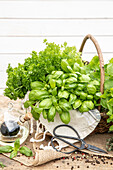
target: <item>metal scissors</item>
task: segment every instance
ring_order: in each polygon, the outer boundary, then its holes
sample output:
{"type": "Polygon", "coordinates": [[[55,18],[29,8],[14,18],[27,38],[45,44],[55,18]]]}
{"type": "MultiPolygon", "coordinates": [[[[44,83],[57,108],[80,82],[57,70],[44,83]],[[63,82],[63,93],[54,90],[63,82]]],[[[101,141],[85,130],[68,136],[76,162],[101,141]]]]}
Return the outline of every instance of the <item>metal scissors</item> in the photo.
{"type": "Polygon", "coordinates": [[[53,135],[54,135],[51,139],[51,144],[52,146],[56,151],[68,154],[72,153],[78,150],[82,150],[85,149],[95,152],[102,153],[106,153],[107,155],[107,152],[102,149],[99,148],[95,146],[88,144],[82,139],[81,139],[79,134],[72,126],[64,124],[63,124],[56,126],[53,131],[53,135]],[[74,151],[67,152],[63,152],[55,147],[54,143],[53,143],[55,138],[61,141],[62,141],[67,144],[77,149],[72,150],[74,151]],[[61,127],[65,127],[69,128],[73,130],[77,136],[78,137],[69,136],[61,135],[56,133],[56,130],[61,127]],[[72,143],[67,140],[64,139],[71,139],[75,140],[79,142],[81,142],[81,143],[80,147],[79,147],[72,143]]]}

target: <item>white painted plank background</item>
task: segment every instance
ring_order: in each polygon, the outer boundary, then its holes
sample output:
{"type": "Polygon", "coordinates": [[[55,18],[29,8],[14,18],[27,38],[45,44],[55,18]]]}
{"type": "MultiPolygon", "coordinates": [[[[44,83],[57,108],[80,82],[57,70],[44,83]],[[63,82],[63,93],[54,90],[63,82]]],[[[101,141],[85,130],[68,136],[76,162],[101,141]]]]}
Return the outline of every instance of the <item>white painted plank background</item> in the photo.
{"type": "MultiPolygon", "coordinates": [[[[43,41],[44,38],[48,39],[49,42],[53,42],[61,44],[66,40],[69,46],[75,45],[79,51],[79,48],[84,36],[90,33],[95,36],[95,37],[99,43],[102,50],[105,62],[106,63],[109,59],[113,57],[113,1],[103,1],[105,0],[97,1],[65,1],[67,0],[59,1],[52,1],[44,0],[40,1],[40,0],[35,1],[27,0],[3,1],[0,0],[0,81],[0,93],[3,93],[3,89],[5,88],[6,84],[7,77],[6,70],[9,62],[14,67],[18,65],[18,63],[23,63],[25,58],[29,57],[31,52],[34,50],[38,52],[45,48],[43,41]]],[[[89,39],[85,46],[83,54],[83,58],[90,60],[96,53],[95,47],[89,39]]]]}
{"type": "MultiPolygon", "coordinates": [[[[56,42],[58,44],[63,44],[65,41],[69,43],[67,44],[71,46],[74,45],[77,47],[78,51],[79,50],[81,43],[83,39],[83,37],[47,37],[43,36],[45,37],[0,37],[0,53],[29,53],[33,50],[35,50],[39,52],[41,50],[46,46],[43,43],[43,41],[46,37],[49,42],[56,42]]],[[[113,36],[109,36],[111,37],[96,37],[100,45],[103,52],[113,52],[113,36]]],[[[84,51],[87,52],[94,52],[96,51],[94,46],[92,42],[89,40],[88,40],[85,46],[84,51]]]]}
{"type": "Polygon", "coordinates": [[[81,18],[113,18],[113,11],[112,13],[113,6],[113,2],[111,1],[25,1],[1,1],[0,4],[0,14],[1,18],[29,18],[33,19],[40,18],[81,18]]]}
{"type": "Polygon", "coordinates": [[[66,36],[79,36],[84,35],[88,33],[88,30],[90,30],[90,33],[97,36],[108,36],[113,35],[113,27],[111,27],[112,23],[113,23],[113,19],[87,19],[89,20],[81,19],[72,19],[74,20],[68,19],[56,19],[58,20],[52,19],[35,19],[37,20],[29,19],[0,19],[0,37],[12,37],[17,36],[15,37],[30,36],[34,37],[37,36],[66,36]]]}

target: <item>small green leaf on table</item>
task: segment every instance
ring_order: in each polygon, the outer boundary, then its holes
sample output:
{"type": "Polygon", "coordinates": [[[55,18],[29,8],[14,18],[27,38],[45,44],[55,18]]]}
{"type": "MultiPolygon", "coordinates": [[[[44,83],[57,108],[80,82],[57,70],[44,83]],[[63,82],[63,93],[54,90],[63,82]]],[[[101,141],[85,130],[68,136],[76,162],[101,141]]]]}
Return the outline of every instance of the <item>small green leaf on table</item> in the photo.
{"type": "Polygon", "coordinates": [[[5,165],[1,162],[0,163],[0,167],[4,168],[5,167],[7,166],[5,165]]]}

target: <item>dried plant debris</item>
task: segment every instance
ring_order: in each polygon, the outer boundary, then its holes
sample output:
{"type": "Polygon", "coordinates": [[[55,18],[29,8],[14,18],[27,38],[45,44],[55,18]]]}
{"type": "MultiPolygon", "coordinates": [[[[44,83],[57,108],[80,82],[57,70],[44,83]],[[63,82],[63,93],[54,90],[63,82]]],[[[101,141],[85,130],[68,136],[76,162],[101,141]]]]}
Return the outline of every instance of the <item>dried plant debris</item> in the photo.
{"type": "Polygon", "coordinates": [[[113,137],[108,139],[107,140],[106,147],[107,151],[113,151],[113,137]]]}

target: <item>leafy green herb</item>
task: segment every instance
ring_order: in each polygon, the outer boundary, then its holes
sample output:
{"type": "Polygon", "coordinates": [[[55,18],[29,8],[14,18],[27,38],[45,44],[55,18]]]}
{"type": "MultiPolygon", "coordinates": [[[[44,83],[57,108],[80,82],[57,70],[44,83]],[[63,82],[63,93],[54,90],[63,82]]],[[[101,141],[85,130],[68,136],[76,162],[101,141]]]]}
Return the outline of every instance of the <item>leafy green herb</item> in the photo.
{"type": "MultiPolygon", "coordinates": [[[[24,98],[24,97],[27,92],[28,91],[32,89],[36,89],[34,84],[31,85],[31,82],[35,82],[36,85],[36,82],[34,81],[41,81],[40,83],[40,87],[38,86],[37,85],[37,89],[41,88],[41,83],[41,82],[45,82],[45,76],[53,71],[61,71],[61,60],[64,59],[69,59],[70,64],[75,62],[76,61],[80,63],[82,63],[82,61],[80,58],[80,53],[77,53],[76,48],[75,46],[71,47],[67,46],[67,43],[64,43],[64,45],[58,45],[53,42],[54,43],[48,43],[47,40],[44,40],[44,41],[46,48],[38,53],[34,51],[32,51],[31,57],[26,58],[24,63],[22,64],[20,64],[19,62],[18,67],[12,68],[10,64],[8,66],[7,70],[8,78],[6,83],[6,87],[7,86],[5,90],[4,95],[10,98],[15,100],[18,98],[24,98]]],[[[53,74],[53,78],[57,77],[57,73],[53,74]]],[[[61,74],[58,73],[60,77],[61,74]]]]}
{"type": "Polygon", "coordinates": [[[7,166],[5,165],[1,162],[0,161],[0,166],[3,168],[7,166]]]}
{"type": "Polygon", "coordinates": [[[0,153],[8,153],[12,152],[13,148],[14,147],[10,146],[6,145],[7,146],[1,146],[0,149],[0,153]]]}
{"type": "MultiPolygon", "coordinates": [[[[17,156],[18,151],[21,151],[19,152],[27,156],[33,156],[33,155],[32,151],[28,148],[24,146],[20,147],[20,139],[16,139],[14,145],[14,147],[6,145],[7,146],[1,146],[0,149],[0,153],[12,153],[10,155],[10,159],[11,159],[17,156]]],[[[0,164],[2,167],[2,164],[0,161],[1,164],[0,164]]]]}
{"type": "Polygon", "coordinates": [[[15,151],[12,151],[10,155],[10,159],[11,159],[17,156],[17,150],[13,150],[15,151]]]}
{"type": "MultiPolygon", "coordinates": [[[[105,75],[104,94],[101,95],[100,90],[100,69],[99,65],[100,65],[98,56],[94,56],[90,63],[87,65],[83,62],[79,52],[77,52],[75,46],[71,47],[67,46],[66,42],[62,45],[56,45],[54,42],[49,44],[45,38],[44,42],[47,47],[38,54],[34,51],[32,52],[32,56],[27,58],[23,64],[18,64],[18,67],[12,68],[10,64],[9,64],[7,69],[8,77],[6,84],[5,95],[11,99],[24,98],[25,94],[30,90],[29,96],[29,100],[25,102],[24,106],[27,108],[30,106],[33,117],[37,120],[39,119],[41,112],[43,115],[43,117],[49,121],[54,121],[54,115],[51,119],[47,116],[49,115],[52,107],[54,111],[59,113],[60,118],[68,117],[68,121],[65,120],[66,124],[70,120],[68,112],[72,109],[77,109],[83,112],[98,106],[98,101],[101,97],[100,105],[102,106],[102,110],[106,111],[109,117],[108,122],[113,122],[113,63],[113,59],[110,60],[108,64],[104,65],[105,75]],[[66,112],[65,115],[61,113],[66,112]],[[39,104],[39,107],[36,106],[39,104]]],[[[112,128],[109,129],[112,130],[112,128]]]]}
{"type": "Polygon", "coordinates": [[[43,118],[48,120],[48,122],[52,121],[53,123],[56,112],[58,112],[61,120],[62,122],[67,124],[70,120],[70,116],[69,111],[73,109],[77,109],[82,112],[84,112],[89,111],[89,110],[94,108],[97,104],[97,102],[100,97],[101,93],[99,92],[99,88],[98,88],[100,84],[98,80],[95,80],[91,78],[90,74],[86,75],[84,73],[84,68],[83,71],[77,62],[77,64],[71,62],[67,59],[63,59],[62,61],[61,59],[61,67],[62,67],[64,71],[53,71],[49,74],[45,75],[45,80],[43,83],[40,79],[40,81],[35,81],[31,83],[32,89],[29,94],[29,100],[27,100],[24,104],[26,108],[30,106],[31,106],[31,112],[34,118],[37,120],[39,119],[41,112],[43,116],[43,118]],[[77,72],[76,72],[72,69],[76,66],[76,71],[79,71],[77,72]],[[41,87],[45,88],[39,90],[40,86],[41,87]],[[32,104],[33,100],[35,102],[32,104]],[[38,89],[36,90],[33,89],[38,89]]]}
{"type": "Polygon", "coordinates": [[[14,145],[15,150],[18,150],[20,147],[20,140],[18,139],[16,139],[14,145]]]}
{"type": "Polygon", "coordinates": [[[19,149],[20,153],[24,154],[24,155],[29,157],[32,156],[33,156],[33,154],[31,150],[25,146],[23,146],[19,149]]]}
{"type": "Polygon", "coordinates": [[[62,112],[64,113],[60,114],[60,117],[63,123],[68,124],[70,121],[70,113],[68,112],[62,112]]]}

